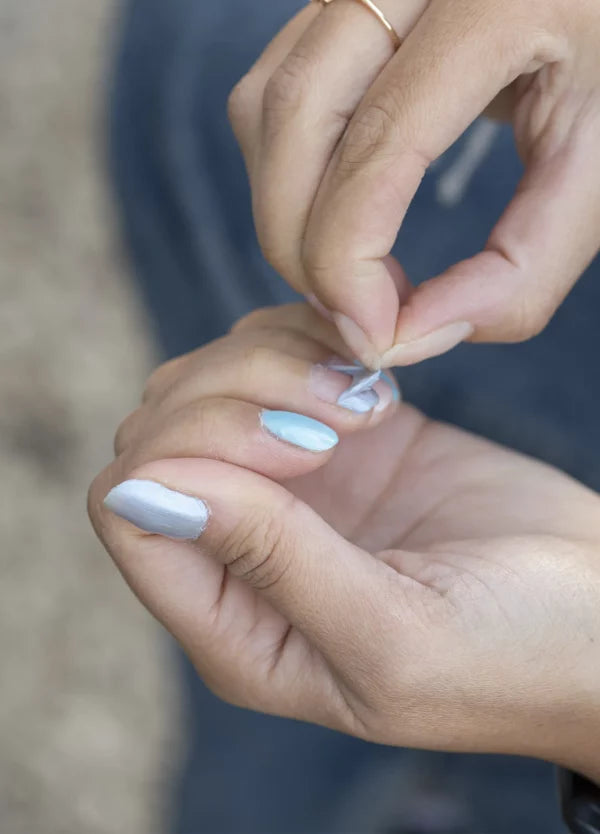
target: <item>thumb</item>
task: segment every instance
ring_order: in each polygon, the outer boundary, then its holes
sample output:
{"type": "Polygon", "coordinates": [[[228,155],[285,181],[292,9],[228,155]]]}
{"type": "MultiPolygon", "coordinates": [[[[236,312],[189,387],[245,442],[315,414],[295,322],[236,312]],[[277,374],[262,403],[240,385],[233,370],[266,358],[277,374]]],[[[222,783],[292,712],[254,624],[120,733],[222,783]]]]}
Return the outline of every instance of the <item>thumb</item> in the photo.
{"type": "Polygon", "coordinates": [[[456,322],[469,323],[471,341],[515,342],[533,337],[543,329],[579,277],[597,253],[600,243],[600,173],[588,163],[597,134],[590,136],[589,131],[553,154],[531,162],[515,195],[494,229],[484,250],[473,257],[454,265],[442,274],[420,285],[412,294],[399,314],[394,347],[384,356],[383,365],[404,365],[419,361],[455,345],[444,343],[443,335],[457,328],[456,322]]]}
{"type": "Polygon", "coordinates": [[[234,646],[261,631],[257,626],[261,609],[256,603],[256,594],[269,604],[333,665],[352,654],[360,666],[374,653],[367,626],[383,573],[392,569],[340,536],[312,509],[281,486],[260,475],[227,463],[202,458],[155,461],[138,469],[106,495],[102,483],[92,485],[89,510],[95,527],[136,595],[201,663],[200,673],[212,680],[230,676],[234,646]],[[226,623],[226,635],[219,638],[214,629],[226,623]]]}

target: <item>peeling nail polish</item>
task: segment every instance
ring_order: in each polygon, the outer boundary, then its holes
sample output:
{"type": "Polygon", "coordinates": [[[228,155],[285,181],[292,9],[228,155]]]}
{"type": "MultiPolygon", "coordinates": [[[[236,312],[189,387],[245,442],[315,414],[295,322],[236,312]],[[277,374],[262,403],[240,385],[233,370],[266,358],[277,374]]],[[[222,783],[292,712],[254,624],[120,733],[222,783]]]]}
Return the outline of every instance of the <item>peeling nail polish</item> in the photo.
{"type": "Polygon", "coordinates": [[[372,374],[359,364],[351,364],[344,360],[336,357],[321,365],[314,366],[311,373],[310,388],[314,394],[325,402],[334,403],[347,410],[362,414],[367,413],[379,405],[380,398],[378,393],[373,390],[373,386],[377,380],[379,374],[372,374]]]}
{"type": "Polygon", "coordinates": [[[371,372],[365,369],[365,370],[354,376],[352,384],[345,393],[350,396],[359,394],[372,388],[380,379],[380,371],[371,372]]]}
{"type": "Polygon", "coordinates": [[[337,400],[337,404],[341,407],[356,413],[367,413],[373,410],[379,403],[379,395],[373,390],[367,390],[354,394],[348,391],[343,393],[337,400]]]}

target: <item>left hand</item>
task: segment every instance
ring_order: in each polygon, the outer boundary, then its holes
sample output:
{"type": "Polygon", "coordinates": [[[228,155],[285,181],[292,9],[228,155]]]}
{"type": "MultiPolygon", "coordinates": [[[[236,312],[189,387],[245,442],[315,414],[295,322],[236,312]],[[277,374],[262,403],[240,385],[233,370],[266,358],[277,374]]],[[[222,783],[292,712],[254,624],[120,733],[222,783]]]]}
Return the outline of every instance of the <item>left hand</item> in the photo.
{"type": "Polygon", "coordinates": [[[230,117],[248,165],[258,237],[266,258],[294,288],[318,301],[330,311],[351,350],[368,366],[407,365],[446,351],[461,341],[519,341],[539,333],[600,247],[600,3],[596,0],[376,0],[404,42],[395,55],[387,32],[373,14],[355,0],[337,0],[323,9],[315,3],[305,8],[280,32],[230,97],[230,117]],[[516,192],[482,251],[413,289],[400,264],[389,254],[411,201],[428,166],[489,106],[500,106],[512,122],[526,172],[516,192]]]}
{"type": "Polygon", "coordinates": [[[551,467],[425,417],[410,407],[390,402],[382,410],[355,414],[314,394],[312,366],[340,348],[336,331],[303,304],[250,315],[230,336],[166,365],[151,377],[143,406],[124,422],[116,438],[118,457],[92,484],[89,507],[96,530],[134,591],[184,646],[207,684],[226,700],[259,710],[311,721],[387,744],[437,749],[519,753],[556,761],[600,779],[600,758],[596,744],[600,731],[600,497],[551,467]],[[311,452],[265,431],[264,410],[290,408],[336,429],[340,446],[311,452]],[[145,527],[146,533],[109,511],[102,501],[113,487],[109,507],[145,527]],[[191,540],[174,541],[146,531],[167,530],[191,540]]]}

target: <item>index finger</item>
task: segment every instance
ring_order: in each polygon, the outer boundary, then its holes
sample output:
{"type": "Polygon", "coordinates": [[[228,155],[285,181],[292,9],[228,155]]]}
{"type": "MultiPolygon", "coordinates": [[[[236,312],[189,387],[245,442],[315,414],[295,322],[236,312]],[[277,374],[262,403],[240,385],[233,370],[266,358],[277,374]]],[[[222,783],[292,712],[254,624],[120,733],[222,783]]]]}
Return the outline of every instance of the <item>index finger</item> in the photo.
{"type": "Polygon", "coordinates": [[[429,164],[443,153],[498,94],[518,76],[534,70],[551,59],[558,46],[540,23],[539,4],[502,3],[444,0],[430,5],[395,56],[381,73],[353,117],[322,182],[309,221],[303,250],[304,270],[318,299],[332,311],[344,339],[366,365],[377,366],[383,353],[392,347],[400,303],[394,279],[395,262],[388,257],[408,208],[429,164]]]}

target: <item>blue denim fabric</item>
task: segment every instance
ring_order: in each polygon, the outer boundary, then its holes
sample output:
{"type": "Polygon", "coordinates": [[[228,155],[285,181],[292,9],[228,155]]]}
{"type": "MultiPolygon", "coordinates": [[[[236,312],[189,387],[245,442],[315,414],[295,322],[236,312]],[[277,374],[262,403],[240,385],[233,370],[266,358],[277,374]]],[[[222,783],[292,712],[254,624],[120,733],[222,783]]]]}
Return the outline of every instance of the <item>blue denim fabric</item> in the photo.
{"type": "MultiPolygon", "coordinates": [[[[290,0],[214,0],[131,0],[124,9],[116,59],[111,107],[111,166],[135,273],[166,356],[178,355],[222,334],[234,320],[254,307],[291,300],[293,294],[263,261],[255,241],[245,169],[224,115],[227,93],[279,27],[299,6],[290,0]]],[[[412,752],[371,745],[318,728],[242,711],[219,702],[201,683],[185,659],[181,660],[189,749],[176,787],[171,831],[180,834],[422,834],[558,834],[563,830],[556,811],[552,770],[545,764],[521,759],[412,752]]],[[[405,397],[436,418],[447,420],[547,460],[600,490],[600,388],[596,364],[599,353],[600,263],[592,265],[544,333],[529,343],[513,346],[466,346],[399,374],[405,397]]],[[[462,139],[426,178],[400,232],[396,251],[412,278],[420,281],[479,248],[512,192],[521,170],[508,128],[500,130],[486,162],[476,172],[461,203],[451,208],[436,201],[436,180],[462,151],[462,139]]]]}

